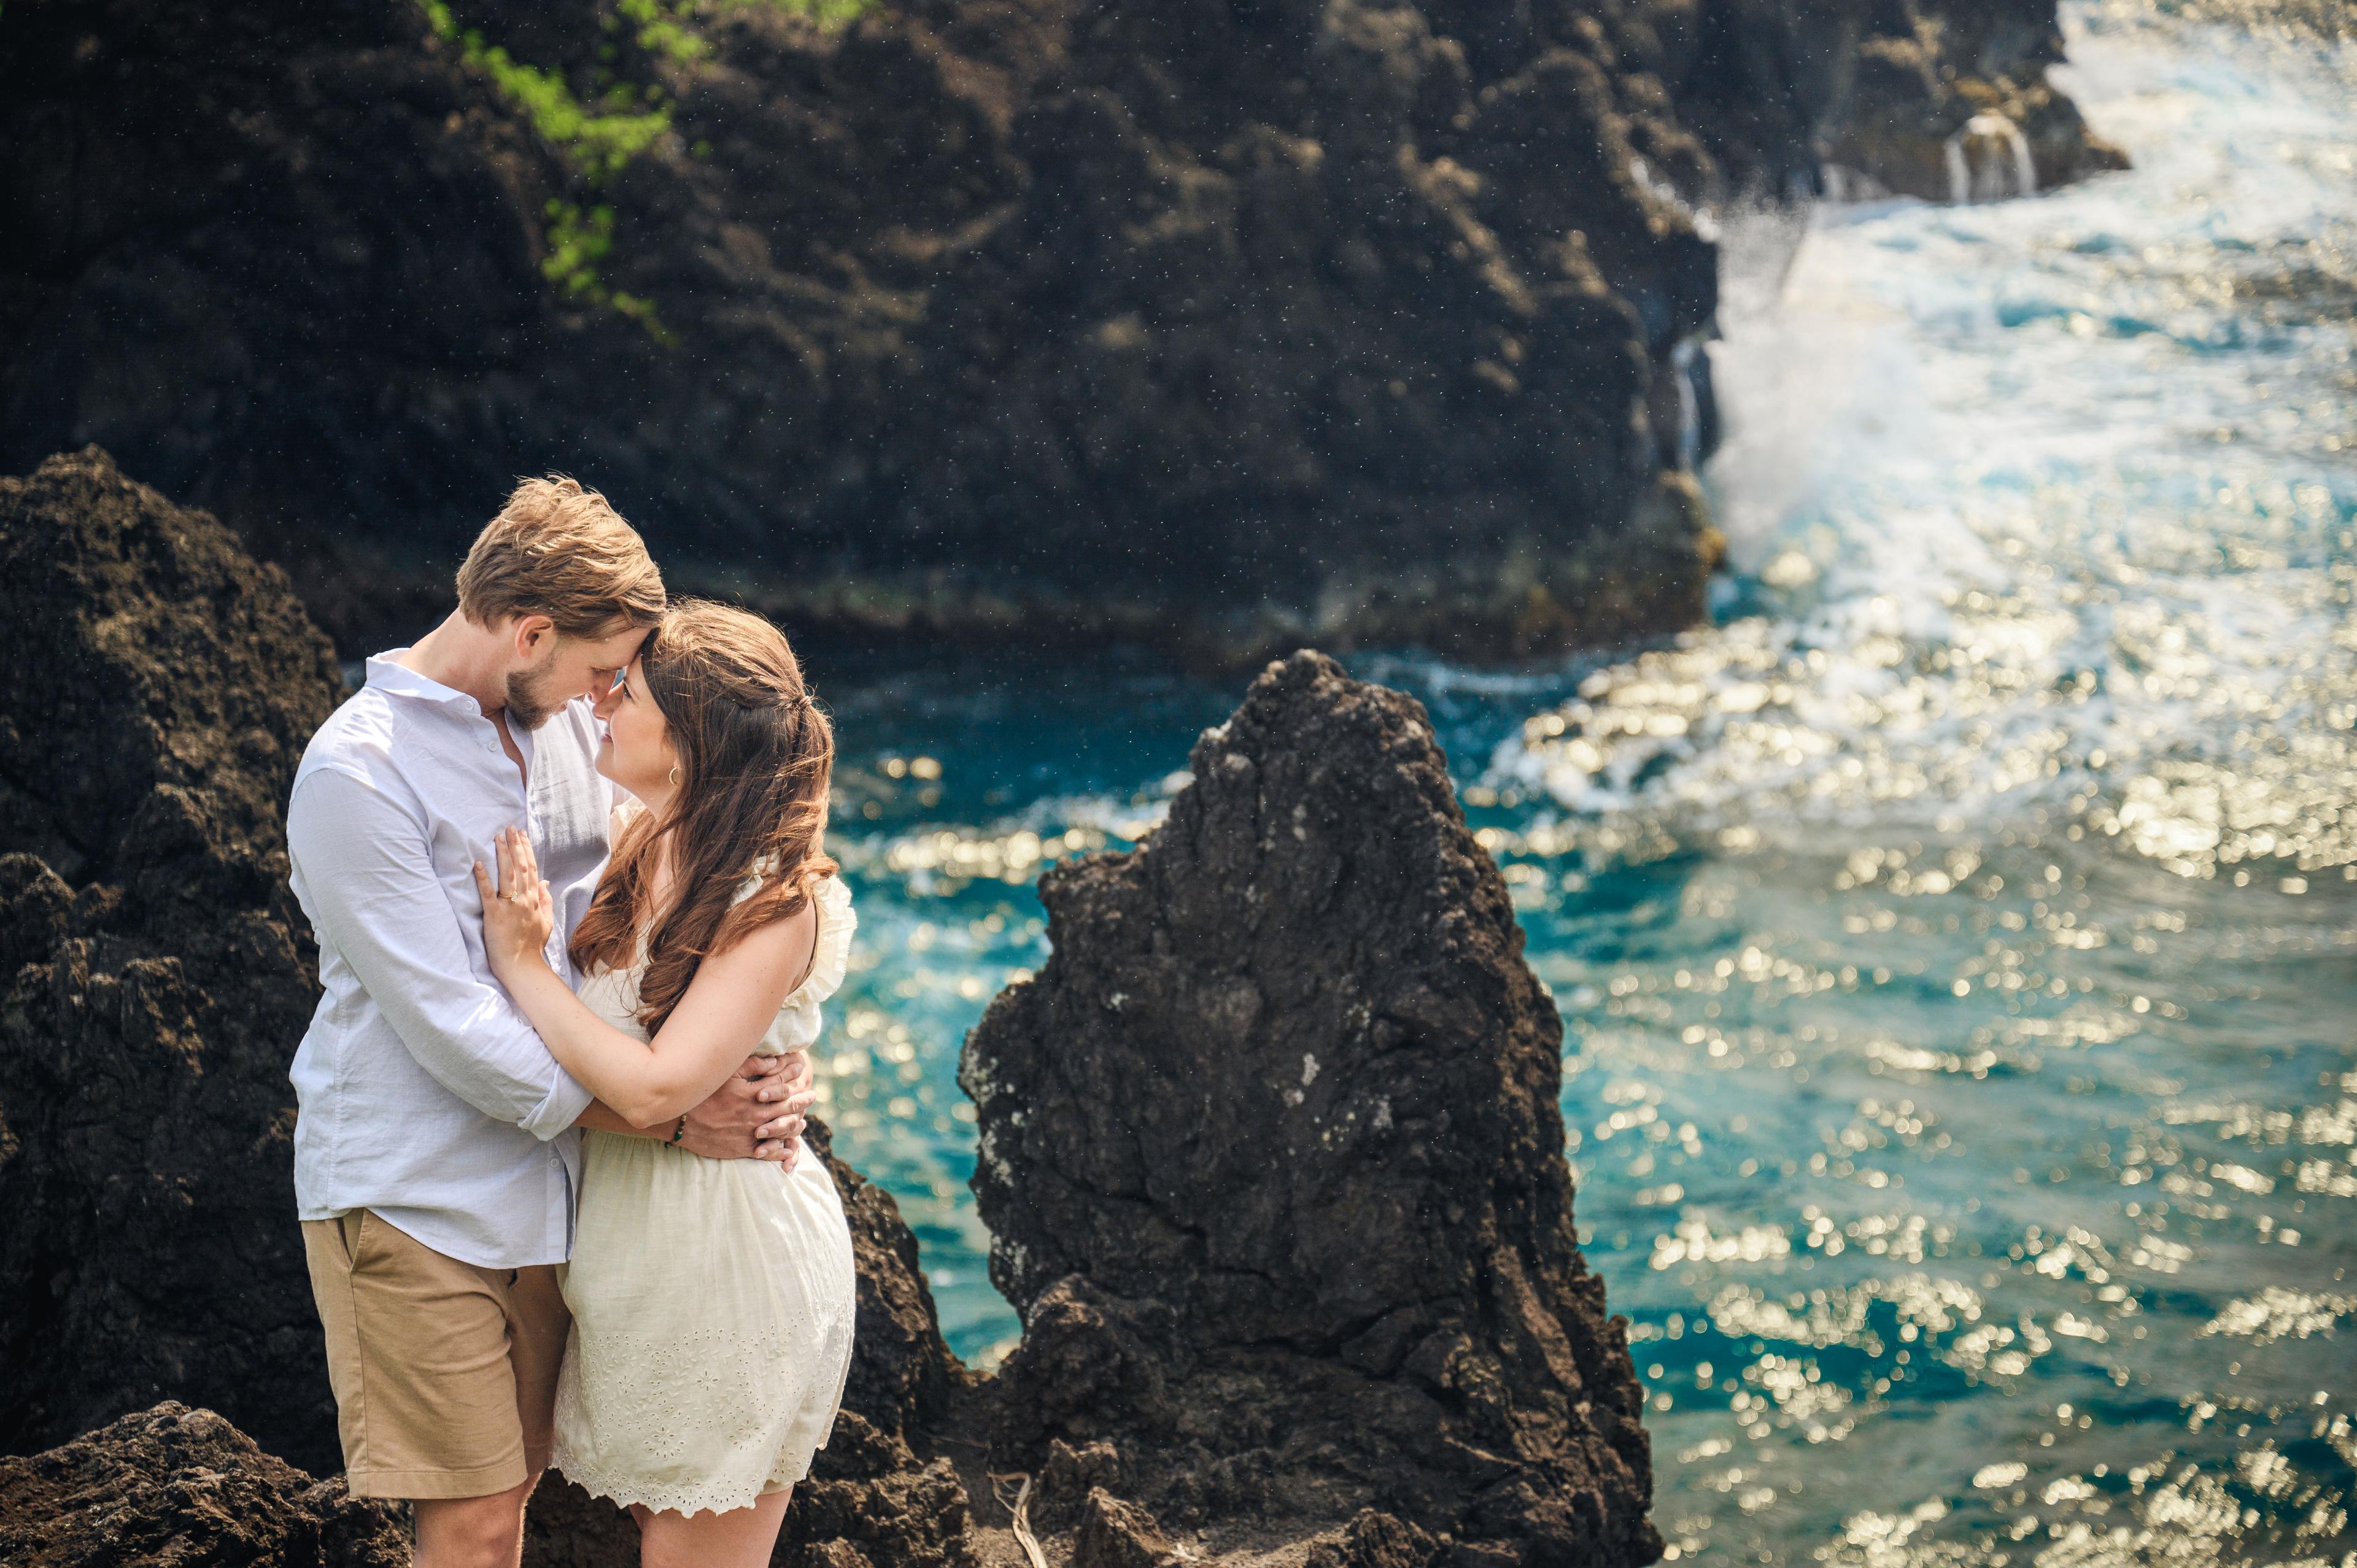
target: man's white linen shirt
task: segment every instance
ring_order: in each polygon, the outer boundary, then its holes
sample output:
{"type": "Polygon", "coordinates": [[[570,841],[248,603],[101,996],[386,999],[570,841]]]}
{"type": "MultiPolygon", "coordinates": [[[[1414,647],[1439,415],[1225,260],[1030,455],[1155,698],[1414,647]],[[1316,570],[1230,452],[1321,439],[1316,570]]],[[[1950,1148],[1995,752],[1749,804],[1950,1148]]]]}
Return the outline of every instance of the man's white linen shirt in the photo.
{"type": "Polygon", "coordinates": [[[574,979],[565,950],[607,861],[613,787],[594,769],[599,726],[586,700],[568,703],[534,733],[510,726],[527,766],[522,774],[504,752],[497,728],[474,699],[396,663],[401,650],[369,660],[367,682],[313,736],[296,776],[288,814],[291,884],[317,937],[323,996],[291,1066],[300,1110],[295,1135],[295,1178],[301,1219],[326,1219],[364,1207],[430,1248],[479,1267],[508,1269],[560,1262],[569,1255],[580,1155],[574,1124],[593,1097],[555,1062],[488,968],[473,864],[495,866],[494,836],[506,826],[524,825],[557,905],[548,957],[561,976],[574,979]]]}

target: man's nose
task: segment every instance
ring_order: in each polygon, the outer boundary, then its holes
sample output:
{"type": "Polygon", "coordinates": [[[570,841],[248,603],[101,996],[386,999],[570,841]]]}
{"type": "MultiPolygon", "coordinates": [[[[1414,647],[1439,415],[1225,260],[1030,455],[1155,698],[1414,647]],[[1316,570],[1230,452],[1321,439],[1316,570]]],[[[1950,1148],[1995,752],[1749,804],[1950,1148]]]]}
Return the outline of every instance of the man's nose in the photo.
{"type": "Polygon", "coordinates": [[[616,702],[615,693],[611,686],[601,692],[597,690],[593,679],[587,694],[593,698],[593,713],[601,720],[609,717],[616,702]]]}

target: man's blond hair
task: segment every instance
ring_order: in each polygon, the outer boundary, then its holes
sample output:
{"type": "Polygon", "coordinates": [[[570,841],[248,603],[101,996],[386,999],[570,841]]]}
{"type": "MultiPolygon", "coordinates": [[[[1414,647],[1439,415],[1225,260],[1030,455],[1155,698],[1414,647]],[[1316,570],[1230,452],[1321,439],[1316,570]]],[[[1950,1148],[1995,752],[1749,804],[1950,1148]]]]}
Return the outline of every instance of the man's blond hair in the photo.
{"type": "Polygon", "coordinates": [[[546,615],[564,637],[609,637],[625,627],[651,627],[661,619],[666,605],[665,589],[639,534],[617,513],[602,495],[567,476],[522,479],[499,513],[479,534],[456,577],[460,609],[470,621],[489,628],[511,616],[546,615]]]}

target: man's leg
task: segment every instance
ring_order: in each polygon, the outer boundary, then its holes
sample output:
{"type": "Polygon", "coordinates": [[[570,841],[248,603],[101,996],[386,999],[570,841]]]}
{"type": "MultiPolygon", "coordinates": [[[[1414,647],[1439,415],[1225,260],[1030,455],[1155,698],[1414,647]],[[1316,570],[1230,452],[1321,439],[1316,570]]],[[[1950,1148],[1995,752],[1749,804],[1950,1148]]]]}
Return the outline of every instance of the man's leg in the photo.
{"type": "Polygon", "coordinates": [[[368,1210],[304,1225],[313,1284],[326,1334],[350,1490],[356,1496],[411,1500],[417,1520],[419,1568],[514,1568],[519,1554],[522,1505],[547,1458],[545,1413],[528,1434],[527,1404],[544,1413],[553,1400],[553,1375],[544,1369],[546,1326],[531,1334],[520,1372],[511,1300],[519,1272],[480,1268],[437,1253],[368,1210]]]}
{"type": "Polygon", "coordinates": [[[464,1498],[413,1499],[415,1536],[414,1568],[516,1568],[520,1562],[525,1502],[540,1477],[535,1474],[517,1486],[496,1495],[464,1498]]]}
{"type": "Polygon", "coordinates": [[[556,1371],[565,1360],[565,1332],[573,1322],[553,1269],[543,1266],[509,1274],[501,1303],[507,1310],[507,1361],[516,1372],[516,1423],[523,1431],[523,1461],[533,1472],[520,1484],[490,1498],[425,1498],[409,1503],[417,1519],[417,1564],[414,1568],[513,1568],[523,1560],[523,1508],[547,1466],[556,1426],[556,1371]]]}
{"type": "Polygon", "coordinates": [[[554,1404],[559,1376],[572,1322],[553,1265],[519,1269],[508,1276],[502,1300],[515,1391],[516,1411],[527,1469],[535,1476],[547,1467],[553,1452],[554,1404]]]}
{"type": "Polygon", "coordinates": [[[503,1300],[515,1387],[517,1415],[530,1474],[516,1498],[515,1558],[502,1561],[504,1568],[520,1560],[522,1520],[524,1505],[551,1460],[554,1440],[554,1416],[557,1383],[572,1321],[553,1266],[538,1266],[515,1271],[509,1278],[503,1300]]]}
{"type": "Polygon", "coordinates": [[[516,1411],[530,1475],[519,1486],[489,1497],[413,1500],[415,1527],[415,1568],[519,1568],[525,1507],[549,1460],[553,1438],[554,1400],[570,1320],[552,1267],[540,1266],[509,1273],[500,1294],[515,1388],[516,1411]]]}

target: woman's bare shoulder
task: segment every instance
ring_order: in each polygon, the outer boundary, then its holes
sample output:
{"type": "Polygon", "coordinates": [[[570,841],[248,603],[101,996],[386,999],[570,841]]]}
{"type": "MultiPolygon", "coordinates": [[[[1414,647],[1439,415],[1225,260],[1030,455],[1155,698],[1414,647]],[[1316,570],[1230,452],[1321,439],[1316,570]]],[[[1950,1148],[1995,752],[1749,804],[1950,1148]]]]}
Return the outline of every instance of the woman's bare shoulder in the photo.
{"type": "Polygon", "coordinates": [[[816,913],[807,904],[789,916],[762,923],[703,961],[691,985],[691,993],[700,991],[715,999],[738,993],[762,998],[762,1006],[772,1011],[781,1004],[811,970],[817,946],[816,913]]]}

